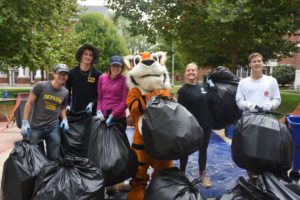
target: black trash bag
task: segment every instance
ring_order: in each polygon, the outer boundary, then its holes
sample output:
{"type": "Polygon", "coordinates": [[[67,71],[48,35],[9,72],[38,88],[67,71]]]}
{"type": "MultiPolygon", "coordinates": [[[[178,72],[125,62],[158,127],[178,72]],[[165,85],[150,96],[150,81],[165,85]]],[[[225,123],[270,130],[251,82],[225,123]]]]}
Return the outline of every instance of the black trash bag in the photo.
{"type": "Polygon", "coordinates": [[[231,71],[224,67],[220,66],[218,67],[213,71],[209,74],[209,79],[210,79],[214,82],[226,81],[230,81],[236,78],[236,77],[231,71]]]}
{"type": "MultiPolygon", "coordinates": [[[[267,172],[258,176],[258,184],[256,184],[262,188],[260,189],[263,189],[272,194],[280,199],[289,200],[298,200],[300,199],[300,195],[299,195],[287,187],[288,183],[283,179],[281,177],[277,177],[274,175],[268,172],[267,172]]],[[[292,184],[293,183],[290,183],[290,187],[292,184]]]]}
{"type": "Polygon", "coordinates": [[[36,183],[34,189],[34,195],[32,200],[97,200],[104,200],[104,192],[103,177],[101,171],[92,165],[87,158],[74,157],[70,157],[66,156],[63,160],[52,162],[46,165],[41,169],[40,173],[37,177],[36,183]]]}
{"type": "Polygon", "coordinates": [[[232,189],[226,192],[225,194],[215,200],[281,200],[272,194],[262,190],[259,188],[247,182],[243,177],[239,177],[239,178],[237,181],[237,185],[232,189]]]}
{"type": "Polygon", "coordinates": [[[130,178],[134,176],[137,168],[137,157],[135,153],[131,148],[126,134],[121,133],[119,129],[117,128],[118,124],[114,123],[109,127],[106,126],[105,123],[101,123],[101,119],[94,118],[88,126],[85,140],[87,143],[85,146],[87,147],[86,154],[90,161],[103,172],[105,186],[110,186],[121,182],[130,178]]]}
{"type": "Polygon", "coordinates": [[[184,106],[176,102],[156,96],[151,98],[147,104],[142,123],[142,132],[144,140],[144,147],[146,152],[154,158],[162,160],[173,160],[182,158],[182,157],[190,155],[199,149],[202,143],[203,137],[203,131],[196,119],[184,106]]]}
{"type": "Polygon", "coordinates": [[[234,80],[229,81],[218,82],[214,82],[214,87],[211,87],[207,88],[207,96],[208,96],[210,112],[212,113],[212,118],[213,124],[212,126],[214,130],[224,129],[230,125],[235,123],[241,116],[242,115],[242,111],[238,109],[235,98],[239,81],[240,80],[234,80]]]}
{"type": "Polygon", "coordinates": [[[294,145],[292,137],[287,127],[278,120],[271,114],[260,112],[255,113],[245,112],[242,117],[238,122],[232,141],[231,149],[233,161],[240,167],[257,174],[268,171],[277,174],[281,174],[290,169],[293,158],[294,149],[294,145]]]}
{"type": "Polygon", "coordinates": [[[27,101],[27,98],[25,99],[20,100],[20,103],[14,114],[15,114],[15,116],[17,127],[21,129],[22,125],[23,116],[25,105],[27,101]]]}
{"type": "Polygon", "coordinates": [[[152,179],[145,192],[144,200],[160,200],[158,199],[165,200],[205,200],[205,199],[195,186],[198,182],[198,180],[191,182],[189,180],[183,172],[176,167],[168,169],[162,170],[158,172],[157,176],[152,179]]]}
{"type": "Polygon", "coordinates": [[[72,156],[84,157],[83,148],[83,140],[86,126],[92,118],[92,117],[84,112],[70,112],[67,117],[69,126],[69,130],[65,134],[61,129],[61,153],[62,157],[67,156],[65,155],[72,156]]]}
{"type": "Polygon", "coordinates": [[[7,159],[4,164],[2,178],[1,186],[2,188],[3,200],[30,200],[32,196],[36,177],[42,167],[50,161],[46,157],[40,150],[37,144],[31,144],[27,141],[15,142],[15,147],[12,151],[7,159]]]}

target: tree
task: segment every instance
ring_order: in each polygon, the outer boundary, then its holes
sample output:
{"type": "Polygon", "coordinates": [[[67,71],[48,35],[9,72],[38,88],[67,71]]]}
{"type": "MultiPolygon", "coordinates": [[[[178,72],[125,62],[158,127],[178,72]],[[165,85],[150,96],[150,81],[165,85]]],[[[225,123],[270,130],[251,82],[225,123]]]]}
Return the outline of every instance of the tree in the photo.
{"type": "Polygon", "coordinates": [[[107,70],[107,66],[109,62],[110,57],[114,55],[124,55],[128,53],[124,39],[119,35],[116,27],[110,19],[106,18],[101,14],[92,13],[90,14],[85,14],[80,16],[79,21],[76,25],[75,28],[76,33],[79,35],[79,40],[81,44],[87,43],[91,44],[95,46],[99,49],[100,53],[100,57],[98,67],[102,72],[107,70]]]}
{"type": "Polygon", "coordinates": [[[293,34],[300,26],[300,1],[294,0],[241,0],[237,1],[229,0],[214,0],[210,1],[200,0],[188,0],[184,1],[174,0],[154,0],[150,1],[144,0],[138,0],[134,1],[126,0],[108,0],[108,6],[116,12],[116,17],[123,16],[131,20],[131,30],[133,34],[146,34],[150,39],[157,36],[162,36],[164,40],[170,42],[186,59],[192,59],[204,67],[214,67],[220,65],[228,67],[234,72],[237,66],[247,64],[247,55],[255,51],[262,53],[265,59],[286,57],[292,52],[296,52],[299,50],[293,42],[286,40],[286,36],[293,34]]]}
{"type": "Polygon", "coordinates": [[[276,67],[275,66],[272,76],[277,79],[278,84],[282,84],[280,85],[285,86],[285,84],[291,84],[295,79],[295,67],[290,65],[280,65],[276,67]]]}
{"type": "Polygon", "coordinates": [[[68,37],[64,30],[65,27],[69,26],[69,19],[76,11],[76,0],[53,0],[49,1],[41,0],[21,0],[23,1],[12,0],[8,1],[0,0],[0,60],[5,67],[12,66],[22,66],[29,67],[31,70],[47,68],[51,68],[58,62],[57,58],[64,56],[59,53],[63,52],[69,48],[69,46],[57,45],[61,41],[62,37],[68,37]]]}

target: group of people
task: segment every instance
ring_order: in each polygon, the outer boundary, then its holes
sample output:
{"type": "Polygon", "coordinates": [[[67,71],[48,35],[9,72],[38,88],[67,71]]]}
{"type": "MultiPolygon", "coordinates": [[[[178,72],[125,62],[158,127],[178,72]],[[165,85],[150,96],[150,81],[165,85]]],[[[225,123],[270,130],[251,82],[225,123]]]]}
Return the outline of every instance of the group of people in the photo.
{"type": "Polygon", "coordinates": [[[121,75],[125,66],[121,56],[113,56],[110,60],[108,73],[103,74],[92,66],[99,61],[99,50],[95,47],[88,44],[83,44],[78,50],[76,54],[76,59],[79,64],[70,70],[67,65],[63,64],[56,65],[53,72],[53,80],[49,81],[41,81],[36,84],[31,91],[25,105],[22,123],[21,132],[24,137],[32,143],[37,143],[45,139],[47,156],[52,160],[56,160],[59,154],[61,128],[65,134],[69,127],[67,119],[67,112],[85,112],[92,115],[96,115],[110,127],[113,121],[119,122],[122,126],[118,126],[124,134],[127,126],[126,115],[126,100],[128,89],[125,82],[125,77],[121,75]]]}
{"type": "MultiPolygon", "coordinates": [[[[58,157],[60,145],[60,128],[66,133],[68,129],[67,112],[79,112],[83,111],[93,115],[99,118],[109,126],[114,122],[119,123],[119,128],[124,135],[127,126],[126,113],[126,100],[128,92],[128,88],[126,84],[126,78],[122,74],[125,68],[124,60],[121,56],[111,56],[108,73],[103,74],[92,66],[99,61],[99,52],[97,48],[89,44],[85,44],[78,49],[76,55],[76,59],[79,64],[70,70],[65,64],[58,64],[54,69],[53,80],[38,82],[31,91],[29,97],[25,106],[21,133],[32,143],[36,143],[44,139],[46,143],[47,156],[53,161],[58,157]]],[[[204,86],[198,83],[198,67],[196,63],[190,63],[185,66],[184,75],[185,83],[178,91],[178,102],[188,109],[195,117],[203,129],[204,136],[202,145],[199,148],[199,159],[198,157],[200,184],[204,187],[211,187],[212,183],[206,172],[207,150],[212,129],[212,120],[209,108],[209,103],[204,86]]],[[[236,97],[236,102],[239,109],[254,112],[260,109],[264,111],[270,111],[277,108],[280,104],[281,100],[279,88],[275,78],[263,74],[263,56],[258,53],[254,53],[249,56],[249,65],[252,71],[250,76],[240,81],[238,87],[236,97]]],[[[188,161],[188,157],[180,158],[180,169],[185,172],[188,161]]],[[[249,171],[249,177],[253,176],[249,171]]]]}

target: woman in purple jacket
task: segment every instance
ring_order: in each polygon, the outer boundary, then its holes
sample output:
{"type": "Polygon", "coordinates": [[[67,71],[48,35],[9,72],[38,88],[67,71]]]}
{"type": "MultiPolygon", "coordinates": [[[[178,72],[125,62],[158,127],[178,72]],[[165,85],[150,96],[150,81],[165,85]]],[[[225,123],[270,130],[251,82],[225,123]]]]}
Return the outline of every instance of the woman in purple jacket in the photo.
{"type": "Polygon", "coordinates": [[[98,81],[98,85],[97,92],[98,90],[97,112],[97,116],[102,121],[106,120],[106,123],[109,127],[113,122],[117,122],[120,126],[121,132],[125,134],[126,129],[127,125],[126,114],[126,100],[128,92],[128,88],[126,84],[126,77],[122,75],[125,65],[122,57],[116,55],[111,57],[109,67],[109,72],[105,74],[101,75],[98,81]]]}

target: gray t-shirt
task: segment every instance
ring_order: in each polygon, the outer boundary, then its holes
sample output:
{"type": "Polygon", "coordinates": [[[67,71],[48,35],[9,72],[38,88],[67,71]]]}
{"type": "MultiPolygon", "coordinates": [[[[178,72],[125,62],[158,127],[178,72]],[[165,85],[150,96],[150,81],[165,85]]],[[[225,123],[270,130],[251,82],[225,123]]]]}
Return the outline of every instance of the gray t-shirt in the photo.
{"type": "Polygon", "coordinates": [[[59,121],[58,119],[62,106],[66,106],[67,99],[68,95],[68,90],[64,87],[59,88],[61,89],[56,89],[52,86],[51,81],[41,81],[36,84],[33,88],[31,92],[37,97],[36,101],[35,101],[31,117],[31,122],[30,124],[31,128],[37,128],[39,129],[50,128],[58,125],[59,121]]]}

